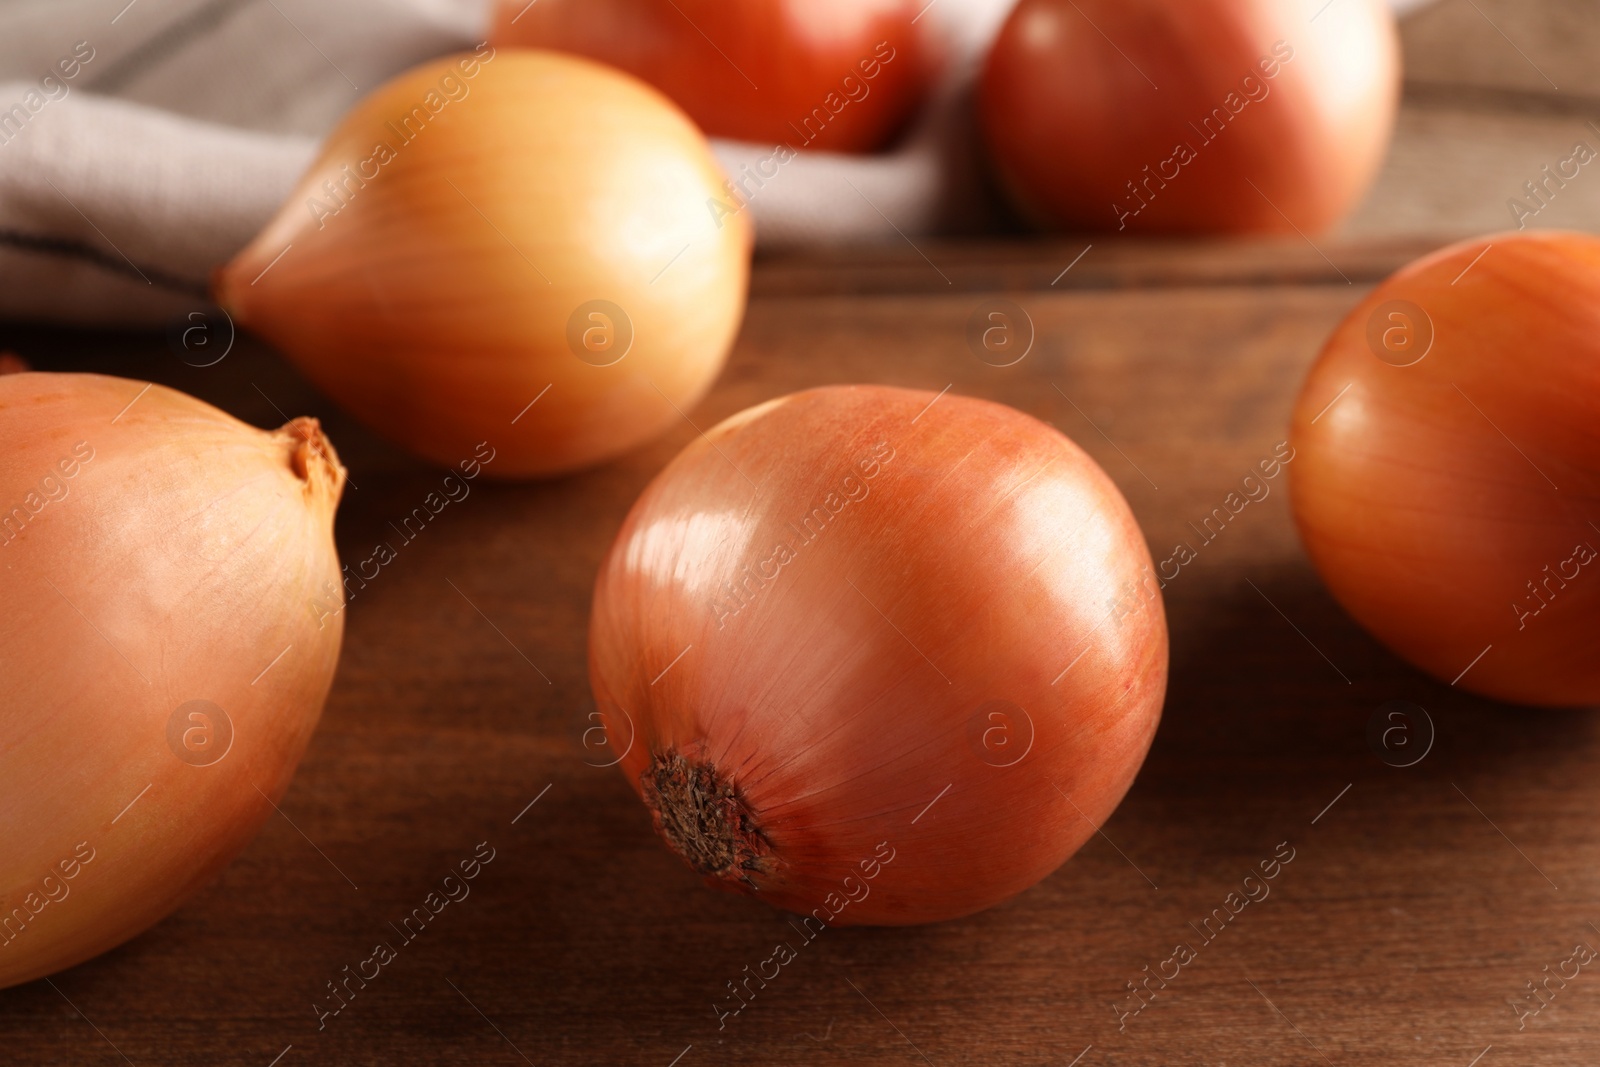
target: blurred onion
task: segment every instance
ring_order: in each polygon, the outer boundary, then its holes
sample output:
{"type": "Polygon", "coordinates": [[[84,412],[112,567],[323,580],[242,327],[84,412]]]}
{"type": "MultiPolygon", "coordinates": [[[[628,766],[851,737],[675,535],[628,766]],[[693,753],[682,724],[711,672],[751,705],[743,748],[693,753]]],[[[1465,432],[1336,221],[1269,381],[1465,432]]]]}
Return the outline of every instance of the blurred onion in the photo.
{"type": "Polygon", "coordinates": [[[883,146],[911,118],[930,86],[934,64],[928,39],[916,26],[927,0],[538,0],[501,0],[491,38],[495,43],[571,51],[618,67],[651,83],[677,102],[709,135],[759,143],[842,152],[867,152],[883,146]]]}
{"type": "Polygon", "coordinates": [[[979,112],[1001,180],[1027,217],[1043,225],[1094,230],[1172,232],[1317,232],[1329,228],[1353,207],[1379,168],[1394,124],[1400,85],[1399,46],[1393,15],[1380,0],[1051,0],[1021,0],[999,35],[982,76],[979,112]]]}
{"type": "Polygon", "coordinates": [[[1525,232],[1465,241],[1409,265],[1372,292],[1334,332],[1309,375],[1296,405],[1291,440],[1298,455],[1290,476],[1294,514],[1309,554],[1333,593],[1358,621],[1402,656],[1446,682],[1499,699],[1546,706],[1600,703],[1600,526],[1600,240],[1588,235],[1525,232]]]}
{"type": "Polygon", "coordinates": [[[680,422],[720,372],[743,315],[752,240],[746,212],[711,207],[725,200],[724,178],[703,136],[681,112],[648,86],[616,71],[573,56],[483,47],[476,53],[433,60],[380,87],[345,117],[279,214],[216,278],[217,300],[239,323],[271,340],[336,401],[387,438],[436,463],[453,467],[487,442],[497,451],[492,477],[546,476],[595,464],[638,445],[680,422]]]}

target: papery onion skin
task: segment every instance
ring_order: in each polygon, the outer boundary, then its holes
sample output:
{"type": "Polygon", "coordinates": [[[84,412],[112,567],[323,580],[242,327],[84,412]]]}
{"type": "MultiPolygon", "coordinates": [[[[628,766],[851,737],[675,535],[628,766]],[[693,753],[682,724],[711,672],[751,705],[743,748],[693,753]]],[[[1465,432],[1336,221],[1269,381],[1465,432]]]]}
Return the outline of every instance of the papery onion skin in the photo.
{"type": "Polygon", "coordinates": [[[278,216],[217,278],[217,301],[240,322],[277,345],[323,390],[375,430],[425,458],[453,467],[486,440],[498,451],[492,477],[542,477],[593,465],[641,444],[681,421],[719,373],[742,319],[752,238],[747,214],[713,212],[725,179],[703,136],[675,106],[642,82],[584,59],[542,52],[484,49],[423,64],[376,90],[343,120],[278,216]],[[580,359],[574,335],[622,342],[614,313],[595,321],[579,311],[594,301],[609,301],[632,323],[631,349],[580,359]],[[328,183],[342,183],[349,195],[333,198],[328,183]]]}
{"type": "Polygon", "coordinates": [[[272,433],[256,430],[195,399],[164,387],[93,375],[26,373],[0,378],[0,507],[24,506],[0,532],[0,660],[0,900],[0,988],[45,976],[103,952],[155,924],[221,869],[252,837],[286,788],[321,713],[343,638],[338,564],[331,530],[345,474],[314,419],[299,419],[272,433]],[[190,701],[210,701],[202,720],[174,714],[190,701]]]}
{"type": "Polygon", "coordinates": [[[1290,483],[1293,512],[1308,553],[1335,597],[1358,621],[1393,650],[1444,682],[1504,701],[1559,706],[1600,704],[1600,562],[1570,563],[1566,579],[1559,572],[1580,545],[1600,544],[1600,383],[1600,240],[1585,234],[1507,233],[1463,242],[1408,265],[1369,295],[1333,333],[1312,369],[1296,404],[1291,439],[1296,452],[1290,483]],[[1418,348],[1429,334],[1432,346],[1413,364],[1418,348]]]}
{"type": "Polygon", "coordinates": [[[1062,434],[1011,408],[964,397],[875,386],[836,386],[794,394],[734,416],[685,449],[648,488],[630,513],[598,577],[591,627],[590,669],[597,705],[623,771],[666,832],[663,796],[684,799],[683,771],[702,770],[726,795],[718,804],[744,822],[729,863],[690,863],[710,879],[800,914],[826,908],[830,924],[898,925],[945,920],[978,911],[1025,890],[1062,864],[1116,808],[1147,752],[1159,718],[1168,666],[1165,618],[1144,540],[1124,500],[1106,474],[1062,434]],[[857,887],[884,842],[893,854],[861,899],[840,910],[827,904],[857,887]],[[773,569],[777,544],[790,542],[792,558],[773,569]],[[742,583],[750,598],[729,600],[730,583],[742,583]],[[991,720],[990,701],[1012,709],[991,720]]]}
{"type": "Polygon", "coordinates": [[[1025,215],[1040,226],[1094,230],[1181,233],[1314,233],[1331,227],[1353,207],[1379,169],[1394,123],[1400,90],[1399,42],[1394,20],[1384,0],[1288,0],[1021,0],[1008,18],[987,61],[980,88],[980,120],[1002,183],[1025,215]]]}
{"type": "Polygon", "coordinates": [[[650,82],[678,102],[709,135],[765,144],[855,153],[877,150],[907,123],[926,94],[935,64],[927,40],[915,23],[926,3],[915,0],[589,0],[541,0],[536,4],[506,0],[498,6],[492,42],[570,51],[612,64],[650,82]]]}

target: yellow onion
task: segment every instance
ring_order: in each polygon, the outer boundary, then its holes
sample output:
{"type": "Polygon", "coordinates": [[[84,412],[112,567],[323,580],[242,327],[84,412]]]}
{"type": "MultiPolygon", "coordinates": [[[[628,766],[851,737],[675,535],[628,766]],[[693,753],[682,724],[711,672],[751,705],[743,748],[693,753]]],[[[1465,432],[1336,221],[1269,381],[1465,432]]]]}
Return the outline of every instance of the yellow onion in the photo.
{"type": "Polygon", "coordinates": [[[425,457],[452,466],[485,440],[495,443],[497,476],[542,476],[600,462],[664,431],[704,394],[722,366],[742,316],[752,242],[748,219],[727,209],[721,172],[704,137],[675,105],[639,80],[587,60],[557,54],[482,46],[477,52],[428,62],[383,86],[347,115],[275,220],[216,277],[216,299],[238,322],[271,340],[329,395],[381,434],[425,457]]]}
{"type": "Polygon", "coordinates": [[[1290,440],[1297,453],[1290,485],[1294,517],[1310,557],[1333,594],[1355,619],[1395,652],[1445,682],[1500,700],[1543,706],[1588,706],[1600,702],[1600,525],[1600,242],[1593,235],[1548,231],[1506,233],[1454,244],[1406,266],[1374,290],[1332,333],[1308,375],[1295,409],[1290,440]]]}
{"type": "Polygon", "coordinates": [[[609,0],[500,0],[491,40],[568,51],[601,60],[637,75],[670,95],[711,135],[755,143],[840,152],[872,152],[893,138],[920,107],[938,67],[930,42],[917,26],[927,0],[609,0]]]}
{"type": "Polygon", "coordinates": [[[807,917],[805,925],[904,925],[964,916],[1020,893],[1050,873],[1096,832],[1132,783],[1155,733],[1165,691],[1168,645],[1163,605],[1145,542],[1126,501],[1095,462],[1059,432],[1012,408],[974,399],[877,386],[836,386],[799,393],[746,410],[690,444],[654,481],[631,510],[598,577],[590,635],[590,675],[607,740],[665,842],[712,885],[738,890],[807,917]]]}
{"type": "Polygon", "coordinates": [[[336,666],[342,634],[339,570],[331,529],[345,473],[315,420],[299,418],[273,433],[256,430],[189,396],[158,386],[94,375],[22,373],[0,379],[0,679],[0,988],[46,975],[108,950],[158,921],[220,869],[250,839],[288,784],[320,715],[336,666]]]}
{"type": "Polygon", "coordinates": [[[1315,233],[1330,228],[1353,209],[1379,170],[1396,119],[1401,83],[1399,40],[1393,14],[1384,0],[1019,0],[1001,30],[981,76],[979,110],[984,133],[1003,184],[1024,214],[1041,225],[1092,230],[1203,233],[1315,233]]]}

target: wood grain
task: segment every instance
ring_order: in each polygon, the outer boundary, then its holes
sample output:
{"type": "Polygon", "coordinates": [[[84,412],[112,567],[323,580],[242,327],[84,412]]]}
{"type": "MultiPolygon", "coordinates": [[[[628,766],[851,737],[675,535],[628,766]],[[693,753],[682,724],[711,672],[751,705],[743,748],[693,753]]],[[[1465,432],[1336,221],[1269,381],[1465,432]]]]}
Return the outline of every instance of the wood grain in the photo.
{"type": "MultiPolygon", "coordinates": [[[[244,855],[179,913],[127,946],[53,979],[0,993],[0,1059],[9,1064],[327,1064],[810,1065],[849,1064],[1238,1064],[1465,1065],[1492,1044],[1484,1064],[1590,1064],[1600,1029],[1600,986],[1578,977],[1520,1033],[1509,1001],[1596,932],[1600,732],[1592,715],[1496,707],[1419,676],[1380,648],[1337,608],[1303,559],[1281,489],[1241,514],[1168,589],[1174,665],[1164,724],[1139,781],[1099,838],[1021,898],[969,919],[923,929],[829,929],[722,1031],[710,1005],[793,930],[763,904],[709,891],[654,839],[643,809],[602,751],[586,747],[585,629],[591,580],[622,515],[652,475],[698,431],[686,422],[666,440],[597,471],[540,485],[476,485],[350,605],[345,658],[321,729],[286,801],[244,855]],[[482,841],[497,858],[398,958],[320,1031],[313,1003],[482,841]],[[1368,719],[1392,698],[1425,706],[1439,733],[1425,760],[1405,770],[1384,765],[1367,745],[1368,719]],[[1266,899],[1248,906],[1208,945],[1193,929],[1284,841],[1295,852],[1266,899]],[[1118,1032],[1132,982],[1183,943],[1199,946],[1197,959],[1118,1032]]],[[[738,348],[715,393],[690,416],[702,428],[754,402],[816,384],[866,380],[993,397],[1058,425],[1095,456],[1127,494],[1159,559],[1282,438],[1290,399],[1325,334],[1364,292],[1286,246],[1191,247],[1187,282],[1166,250],[1121,249],[1078,277],[1104,276],[1081,289],[1037,283],[1070,245],[939,249],[942,268],[970,284],[839,294],[832,265],[765,264],[738,348]],[[1010,291],[1038,331],[1028,358],[1003,370],[975,359],[965,335],[985,278],[1033,280],[1010,291]],[[1122,288],[1118,277],[1166,281],[1122,288]]],[[[356,478],[338,519],[342,555],[362,554],[440,478],[356,428],[273,355],[248,342],[208,370],[186,368],[157,341],[12,332],[0,339],[49,369],[108,369],[181,387],[266,426],[300,412],[322,415],[356,478]]],[[[1328,245],[1333,262],[1381,267],[1374,249],[1328,245]]]]}
{"type": "Polygon", "coordinates": [[[1464,87],[1600,98],[1600,78],[1591,59],[1595,33],[1594,9],[1584,0],[1474,0],[1470,3],[1442,2],[1423,9],[1401,24],[1408,81],[1413,84],[1464,87]]]}
{"type": "Polygon", "coordinates": [[[861,247],[765,254],[752,280],[753,296],[866,296],[897,293],[1034,292],[1268,284],[1374,283],[1445,242],[1431,236],[1370,237],[1324,249],[1323,243],[1295,237],[1234,243],[1122,237],[1112,234],[1093,234],[1080,237],[1054,237],[1028,241],[904,241],[861,247]]]}
{"type": "Polygon", "coordinates": [[[1569,158],[1577,141],[1600,151],[1600,80],[1592,59],[1600,33],[1593,6],[1584,0],[1443,0],[1423,9],[1401,23],[1406,92],[1388,159],[1373,188],[1339,233],[1346,239],[1411,235],[1450,239],[1517,228],[1519,221],[1532,228],[1600,229],[1600,181],[1586,165],[1534,217],[1518,216],[1507,205],[1514,197],[1537,207],[1524,191],[1524,183],[1542,178],[1541,169],[1569,158]]]}

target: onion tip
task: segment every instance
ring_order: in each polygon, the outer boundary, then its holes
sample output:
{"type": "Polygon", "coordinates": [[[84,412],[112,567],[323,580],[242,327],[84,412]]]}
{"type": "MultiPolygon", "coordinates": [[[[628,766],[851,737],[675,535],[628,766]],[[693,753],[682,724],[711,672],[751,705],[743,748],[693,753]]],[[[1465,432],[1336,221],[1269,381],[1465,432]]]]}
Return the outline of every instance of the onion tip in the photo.
{"type": "Polygon", "coordinates": [[[284,425],[276,435],[286,443],[290,468],[305,485],[306,495],[322,497],[334,504],[338,502],[347,479],[347,469],[340,463],[337,454],[316,418],[299,417],[284,425]]]}

